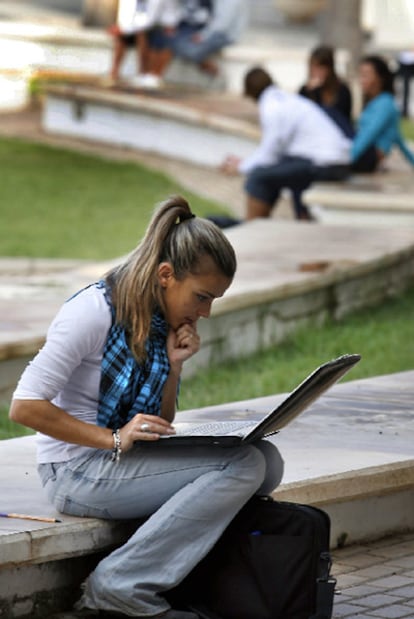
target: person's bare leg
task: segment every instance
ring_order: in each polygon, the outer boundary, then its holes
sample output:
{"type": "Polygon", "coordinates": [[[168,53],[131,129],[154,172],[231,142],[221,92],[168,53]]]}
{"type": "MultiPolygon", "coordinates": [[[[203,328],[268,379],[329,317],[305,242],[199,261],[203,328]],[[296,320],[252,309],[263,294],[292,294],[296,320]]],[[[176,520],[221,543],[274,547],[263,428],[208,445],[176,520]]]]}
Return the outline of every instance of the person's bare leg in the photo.
{"type": "Polygon", "coordinates": [[[122,37],[118,36],[114,36],[114,40],[113,61],[111,71],[111,79],[117,82],[119,78],[120,68],[126,52],[126,45],[122,37]]]}
{"type": "Polygon", "coordinates": [[[213,77],[217,76],[219,72],[219,68],[217,64],[210,58],[209,60],[208,58],[198,64],[200,65],[198,65],[201,71],[202,71],[213,77]]]}
{"type": "Polygon", "coordinates": [[[147,35],[145,31],[136,34],[136,42],[137,60],[138,72],[145,74],[150,72],[150,48],[149,48],[147,35]]]}
{"type": "Polygon", "coordinates": [[[160,77],[163,76],[172,58],[172,51],[169,49],[165,49],[161,50],[152,50],[150,54],[150,68],[149,72],[160,77]]]}
{"type": "Polygon", "coordinates": [[[270,216],[271,210],[271,206],[260,200],[252,196],[248,195],[247,198],[247,212],[246,219],[251,220],[257,218],[266,218],[270,216]]]}

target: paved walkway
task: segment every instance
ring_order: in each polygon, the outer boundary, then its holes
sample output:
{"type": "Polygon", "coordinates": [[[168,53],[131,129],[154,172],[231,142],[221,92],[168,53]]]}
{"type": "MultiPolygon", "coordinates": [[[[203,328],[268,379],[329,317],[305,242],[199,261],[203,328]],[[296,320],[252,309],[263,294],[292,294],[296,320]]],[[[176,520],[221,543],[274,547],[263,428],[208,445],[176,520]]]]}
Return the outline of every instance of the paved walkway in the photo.
{"type": "Polygon", "coordinates": [[[398,619],[403,618],[414,619],[414,534],[407,535],[395,536],[374,543],[356,545],[336,551],[334,555],[334,572],[338,579],[338,589],[342,593],[335,598],[334,619],[350,618],[367,619],[398,619]]]}

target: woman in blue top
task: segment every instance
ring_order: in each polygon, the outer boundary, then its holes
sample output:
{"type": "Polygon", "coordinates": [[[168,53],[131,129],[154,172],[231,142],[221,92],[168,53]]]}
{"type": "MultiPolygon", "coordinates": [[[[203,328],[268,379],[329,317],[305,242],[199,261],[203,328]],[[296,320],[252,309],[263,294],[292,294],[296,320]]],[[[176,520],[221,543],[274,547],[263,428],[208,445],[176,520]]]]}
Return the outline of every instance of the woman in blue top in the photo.
{"type": "Polygon", "coordinates": [[[360,83],[364,100],[364,107],[359,119],[356,133],[351,151],[352,170],[359,172],[371,172],[375,171],[394,146],[398,147],[406,159],[414,166],[414,155],[407,146],[402,137],[399,126],[400,122],[400,115],[394,97],[393,74],[386,63],[381,57],[373,55],[364,57],[360,63],[360,83]]]}

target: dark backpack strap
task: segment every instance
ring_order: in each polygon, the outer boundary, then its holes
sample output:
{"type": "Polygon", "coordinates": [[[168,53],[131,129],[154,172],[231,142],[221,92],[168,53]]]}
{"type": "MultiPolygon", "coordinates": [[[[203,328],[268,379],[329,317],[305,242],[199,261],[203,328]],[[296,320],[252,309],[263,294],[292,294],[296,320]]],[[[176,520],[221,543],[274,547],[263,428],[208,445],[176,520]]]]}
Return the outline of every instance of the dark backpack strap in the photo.
{"type": "Polygon", "coordinates": [[[311,616],[310,619],[331,619],[333,610],[333,602],[336,583],[336,579],[330,575],[331,559],[329,552],[323,552],[320,556],[320,576],[317,580],[316,603],[316,613],[311,616]]]}
{"type": "Polygon", "coordinates": [[[319,580],[317,583],[317,589],[316,614],[312,615],[309,619],[331,619],[333,610],[333,600],[336,583],[336,579],[330,578],[327,580],[319,580]]]}

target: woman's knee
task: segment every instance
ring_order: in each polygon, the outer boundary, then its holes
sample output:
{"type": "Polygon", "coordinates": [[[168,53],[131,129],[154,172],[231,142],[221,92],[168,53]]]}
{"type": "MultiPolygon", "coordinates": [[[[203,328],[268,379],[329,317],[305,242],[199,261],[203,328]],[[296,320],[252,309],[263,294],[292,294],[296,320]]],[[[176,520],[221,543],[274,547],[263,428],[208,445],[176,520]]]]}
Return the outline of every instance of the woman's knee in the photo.
{"type": "Polygon", "coordinates": [[[265,473],[263,482],[258,491],[259,494],[269,494],[278,486],[279,486],[282,480],[284,471],[284,461],[278,449],[274,444],[267,440],[262,440],[255,443],[255,447],[261,452],[264,457],[265,463],[265,473]]]}

